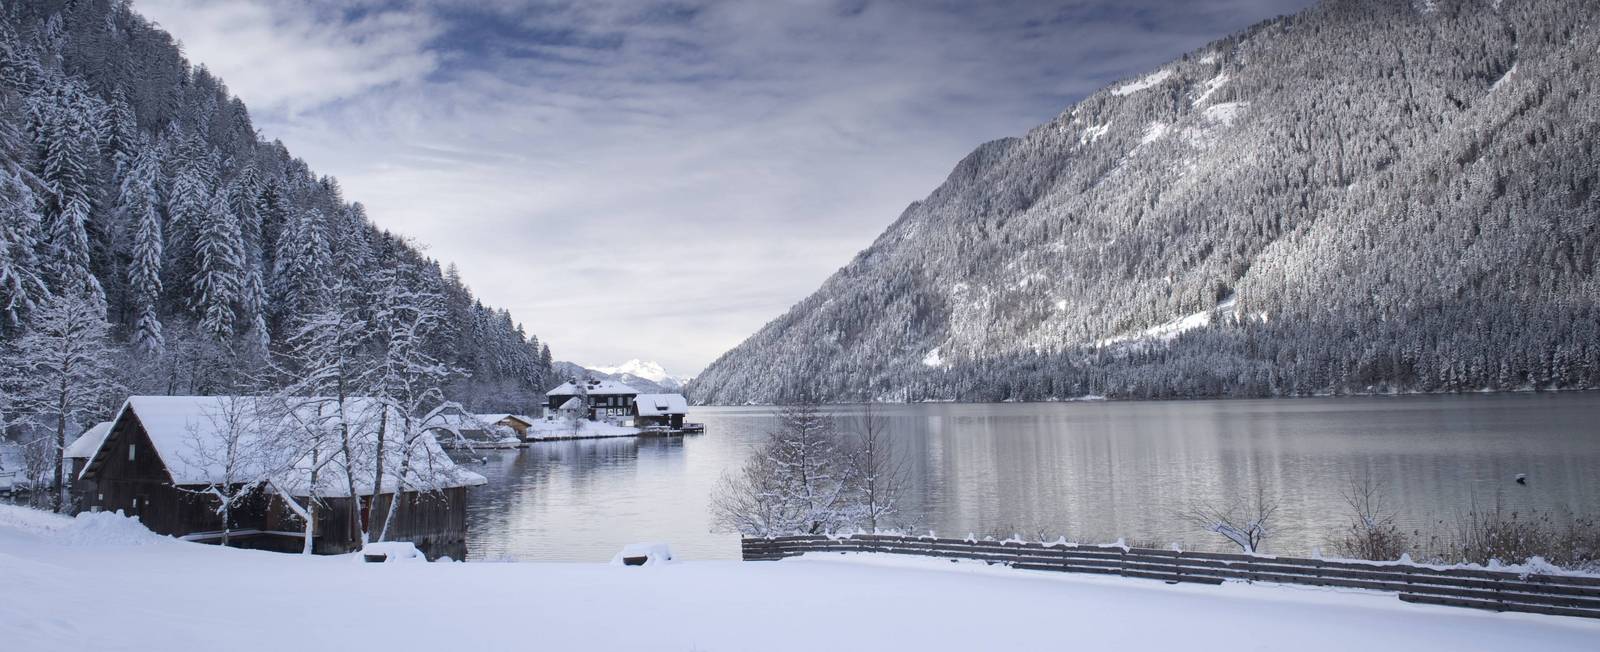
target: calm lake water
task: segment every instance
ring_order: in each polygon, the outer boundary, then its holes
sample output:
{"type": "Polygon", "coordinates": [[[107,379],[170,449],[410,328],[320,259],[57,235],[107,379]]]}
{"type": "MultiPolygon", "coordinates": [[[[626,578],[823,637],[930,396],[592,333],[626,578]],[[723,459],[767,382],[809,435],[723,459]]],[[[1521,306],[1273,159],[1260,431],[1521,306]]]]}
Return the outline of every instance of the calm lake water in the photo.
{"type": "MultiPolygon", "coordinates": [[[[1175,516],[1194,501],[1217,503],[1253,496],[1258,487],[1280,502],[1279,521],[1268,550],[1286,554],[1309,553],[1343,529],[1350,519],[1340,494],[1354,477],[1369,476],[1385,484],[1404,527],[1426,527],[1478,505],[1600,513],[1600,393],[1306,399],[1028,404],[932,404],[879,406],[900,449],[910,459],[911,487],[906,507],[921,528],[952,536],[1006,532],[1063,534],[1072,540],[1180,543],[1190,548],[1226,550],[1221,542],[1175,516]],[[1514,483],[1517,473],[1528,473],[1528,485],[1514,483]]],[[[686,437],[548,442],[520,451],[490,452],[480,471],[491,483],[475,490],[469,521],[469,560],[605,560],[630,542],[665,541],[684,559],[738,558],[738,537],[710,531],[708,497],[724,472],[736,468],[774,422],[769,408],[692,408],[690,419],[707,423],[707,434],[686,437]]],[[[840,407],[844,424],[862,412],[860,407],[840,407]]]]}

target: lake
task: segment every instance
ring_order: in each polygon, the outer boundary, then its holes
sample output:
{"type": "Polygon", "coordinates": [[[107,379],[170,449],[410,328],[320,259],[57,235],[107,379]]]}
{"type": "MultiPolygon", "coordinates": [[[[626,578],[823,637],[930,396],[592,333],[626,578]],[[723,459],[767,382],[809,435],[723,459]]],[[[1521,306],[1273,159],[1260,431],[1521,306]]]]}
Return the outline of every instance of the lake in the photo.
{"type": "MultiPolygon", "coordinates": [[[[1194,503],[1224,504],[1262,491],[1281,505],[1268,552],[1309,554],[1347,526],[1351,517],[1341,495],[1353,478],[1370,477],[1386,487],[1402,528],[1429,528],[1470,508],[1549,509],[1600,515],[1600,393],[1579,393],[1197,401],[1016,404],[929,404],[876,406],[911,470],[906,509],[920,529],[953,536],[1023,533],[1087,542],[1125,540],[1224,551],[1227,544],[1176,516],[1194,503]],[[1518,473],[1528,474],[1526,486],[1514,482],[1518,473]]],[[[471,467],[489,478],[489,485],[475,489],[469,518],[468,559],[606,561],[626,543],[664,540],[684,559],[738,558],[738,537],[711,531],[708,498],[723,473],[737,468],[774,422],[770,407],[696,407],[689,418],[708,425],[704,435],[537,443],[525,450],[488,452],[485,465],[471,467]]],[[[833,409],[846,427],[863,412],[858,405],[833,409]]]]}

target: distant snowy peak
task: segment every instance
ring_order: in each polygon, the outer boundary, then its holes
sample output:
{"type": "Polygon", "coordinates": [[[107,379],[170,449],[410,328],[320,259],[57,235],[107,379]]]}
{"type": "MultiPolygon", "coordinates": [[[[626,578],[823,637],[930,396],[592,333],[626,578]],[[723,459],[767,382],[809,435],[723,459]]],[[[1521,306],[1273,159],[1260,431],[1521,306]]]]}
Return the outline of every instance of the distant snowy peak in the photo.
{"type": "Polygon", "coordinates": [[[608,375],[623,377],[630,377],[647,380],[664,387],[679,388],[686,380],[675,377],[667,373],[661,365],[652,361],[644,361],[637,359],[633,359],[616,366],[590,366],[589,369],[608,375]]]}
{"type": "Polygon", "coordinates": [[[647,390],[666,390],[666,392],[678,392],[688,380],[669,374],[660,364],[636,359],[614,366],[579,366],[573,363],[573,368],[585,369],[591,376],[600,377],[604,380],[615,380],[647,390]]]}

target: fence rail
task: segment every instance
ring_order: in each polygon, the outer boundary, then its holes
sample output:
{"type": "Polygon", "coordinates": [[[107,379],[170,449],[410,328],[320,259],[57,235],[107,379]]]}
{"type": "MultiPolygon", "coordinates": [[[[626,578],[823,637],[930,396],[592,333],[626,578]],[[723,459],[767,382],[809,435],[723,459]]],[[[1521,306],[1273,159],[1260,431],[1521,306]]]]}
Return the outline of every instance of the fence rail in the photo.
{"type": "Polygon", "coordinates": [[[1389,591],[1406,602],[1593,618],[1600,618],[1600,577],[1530,574],[1467,568],[1435,568],[1410,564],[1363,562],[1082,545],[984,541],[886,535],[857,535],[849,537],[799,536],[742,539],[742,556],[746,561],[775,560],[807,553],[870,552],[975,560],[1022,569],[1114,575],[1190,583],[1220,584],[1224,579],[1389,591]]]}

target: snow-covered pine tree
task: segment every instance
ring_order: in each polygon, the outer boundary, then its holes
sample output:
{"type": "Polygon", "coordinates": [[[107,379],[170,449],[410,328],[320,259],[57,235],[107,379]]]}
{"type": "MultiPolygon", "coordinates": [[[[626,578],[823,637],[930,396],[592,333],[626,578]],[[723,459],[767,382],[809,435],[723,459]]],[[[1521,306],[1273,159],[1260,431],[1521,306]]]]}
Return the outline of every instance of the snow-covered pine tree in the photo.
{"type": "Polygon", "coordinates": [[[158,184],[161,177],[161,152],[158,144],[144,140],[128,166],[120,188],[118,203],[130,224],[131,258],[128,264],[128,285],[131,295],[134,324],[132,338],[135,352],[147,359],[159,357],[165,349],[165,337],[157,306],[162,294],[162,271],[165,261],[161,201],[158,184]]]}
{"type": "MultiPolygon", "coordinates": [[[[196,134],[181,136],[174,134],[169,139],[165,149],[171,159],[168,163],[171,173],[167,196],[166,269],[167,287],[172,290],[189,289],[195,276],[195,244],[198,233],[209,211],[217,176],[209,146],[196,134]]],[[[175,306],[192,306],[192,301],[181,292],[175,306]]]]}
{"type": "Polygon", "coordinates": [[[65,448],[68,432],[82,426],[86,416],[104,414],[108,403],[121,388],[108,337],[109,326],[104,319],[102,306],[95,297],[80,293],[58,295],[41,304],[30,321],[28,330],[16,343],[7,358],[8,375],[16,384],[14,414],[27,428],[48,433],[53,442],[55,492],[51,506],[59,512],[65,506],[65,486],[61,455],[65,448]]]}
{"type": "Polygon", "coordinates": [[[81,292],[104,311],[106,303],[103,287],[91,271],[88,229],[92,211],[91,176],[97,151],[94,131],[91,127],[94,116],[84,114],[91,103],[85,99],[79,83],[71,80],[50,79],[50,91],[32,97],[30,111],[33,116],[35,144],[39,153],[39,177],[48,185],[44,214],[44,251],[50,282],[58,292],[69,293],[81,292]]]}
{"type": "Polygon", "coordinates": [[[331,266],[332,260],[323,215],[318,209],[310,208],[291,215],[280,236],[275,257],[270,293],[280,321],[291,324],[303,319],[310,312],[325,309],[324,302],[328,297],[324,276],[331,266]]]}
{"type": "Polygon", "coordinates": [[[30,189],[10,169],[0,169],[0,333],[10,333],[22,327],[23,321],[39,301],[43,300],[48,294],[45,282],[39,272],[41,265],[35,253],[39,245],[40,218],[36,199],[30,189]]]}
{"type": "Polygon", "coordinates": [[[198,313],[200,330],[220,343],[231,340],[236,329],[237,309],[244,287],[245,262],[239,249],[242,243],[239,227],[228,200],[228,191],[225,186],[213,196],[196,232],[194,241],[195,269],[192,279],[191,308],[198,313]]]}

